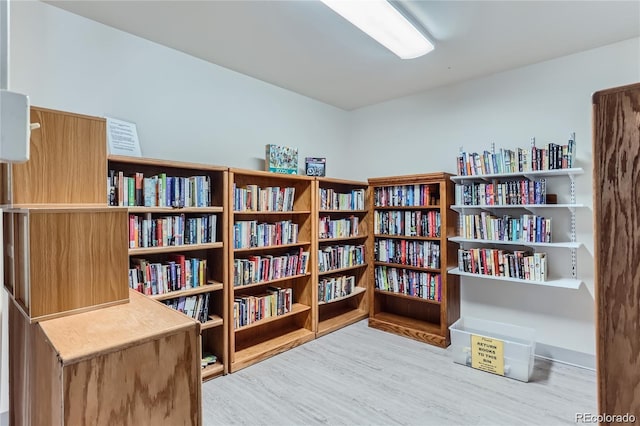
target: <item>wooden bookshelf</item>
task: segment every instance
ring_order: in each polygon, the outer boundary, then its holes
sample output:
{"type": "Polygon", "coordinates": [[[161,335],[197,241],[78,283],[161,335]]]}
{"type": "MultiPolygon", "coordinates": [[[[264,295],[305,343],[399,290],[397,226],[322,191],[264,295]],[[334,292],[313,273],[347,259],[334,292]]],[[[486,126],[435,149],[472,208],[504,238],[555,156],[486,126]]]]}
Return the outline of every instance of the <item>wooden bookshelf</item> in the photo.
{"type": "Polygon", "coordinates": [[[230,313],[229,342],[230,371],[233,372],[304,343],[315,337],[315,324],[313,320],[317,307],[314,301],[315,294],[312,271],[315,266],[311,254],[316,222],[311,214],[315,209],[315,199],[312,195],[312,179],[305,176],[279,174],[241,169],[230,169],[229,174],[230,189],[228,203],[231,210],[228,229],[229,263],[229,283],[245,282],[245,272],[240,274],[240,269],[255,274],[246,285],[233,285],[228,297],[228,304],[230,313]],[[270,285],[292,292],[290,312],[282,312],[278,315],[269,315],[266,311],[260,310],[261,319],[248,320],[248,315],[243,315],[252,296],[265,296],[270,285]],[[267,258],[270,266],[275,258],[283,259],[287,256],[299,258],[301,252],[306,254],[308,259],[306,273],[293,270],[276,279],[256,279],[258,271],[268,277],[267,258]],[[245,209],[241,208],[246,204],[251,206],[251,198],[259,194],[279,199],[278,192],[267,188],[283,188],[293,188],[294,195],[289,206],[275,211],[265,211],[256,204],[245,209]],[[279,239],[273,244],[257,247],[257,237],[264,235],[257,229],[262,224],[270,224],[259,228],[263,230],[272,228],[276,222],[282,222],[282,236],[297,228],[297,241],[279,239]],[[247,196],[247,188],[261,189],[247,196]]]}
{"type": "Polygon", "coordinates": [[[167,288],[161,292],[153,286],[142,285],[142,291],[148,296],[174,308],[187,311],[201,322],[200,332],[201,352],[215,354],[218,362],[201,369],[201,379],[207,380],[228,372],[228,260],[227,205],[228,177],[227,168],[195,163],[132,157],[108,156],[108,177],[112,178],[111,182],[119,188],[114,191],[105,190],[109,202],[128,209],[129,219],[121,232],[128,237],[129,270],[135,270],[139,258],[156,267],[155,276],[173,268],[169,262],[179,262],[175,256],[184,256],[185,263],[194,258],[193,265],[205,264],[205,270],[198,283],[189,284],[187,280],[175,290],[167,288]],[[177,240],[160,245],[160,234],[174,227],[185,229],[182,244],[173,245],[177,240]],[[134,190],[136,173],[141,173],[138,196],[129,197],[129,183],[123,178],[134,177],[134,190]],[[170,190],[178,186],[177,195],[170,190]],[[197,232],[202,238],[193,240],[197,232]],[[120,188],[124,188],[122,198],[119,193],[120,188]],[[207,309],[206,321],[202,317],[207,309]]]}
{"type": "Polygon", "coordinates": [[[457,213],[449,208],[454,199],[454,186],[448,173],[430,173],[403,176],[372,178],[368,180],[371,193],[369,206],[373,216],[370,222],[369,233],[374,236],[369,245],[368,262],[374,265],[370,270],[369,300],[370,304],[369,326],[446,348],[450,343],[449,326],[460,317],[460,300],[459,277],[447,274],[447,270],[457,265],[456,245],[448,241],[446,237],[456,235],[457,213]],[[425,280],[422,285],[403,289],[402,280],[394,280],[395,274],[405,274],[413,280],[425,280]],[[419,261],[418,250],[425,254],[424,261],[419,261]]]}
{"type": "Polygon", "coordinates": [[[316,294],[315,300],[318,305],[315,318],[317,338],[363,319],[369,315],[368,303],[369,271],[371,263],[366,261],[369,247],[369,185],[365,182],[319,177],[314,181],[314,195],[317,199],[316,204],[318,206],[316,219],[318,223],[314,237],[314,279],[316,294]],[[353,284],[347,285],[345,289],[335,289],[342,286],[340,277],[353,277],[353,284]],[[343,260],[339,261],[337,256],[339,251],[350,250],[352,255],[341,255],[343,260]],[[329,265],[329,259],[335,256],[336,265],[329,265]],[[339,232],[345,229],[343,225],[347,225],[350,232],[339,232]],[[323,256],[323,265],[321,269],[321,256],[323,256]],[[357,230],[353,227],[357,220],[357,230]],[[320,223],[324,224],[320,230],[320,223]],[[345,260],[351,257],[351,261],[345,260]]]}
{"type": "Polygon", "coordinates": [[[199,379],[199,364],[198,323],[158,303],[132,291],[130,302],[118,305],[30,324],[13,298],[9,304],[10,390],[9,424],[22,426],[94,424],[201,424],[201,385],[199,379]],[[82,403],[88,395],[98,395],[89,403],[82,403]]]}

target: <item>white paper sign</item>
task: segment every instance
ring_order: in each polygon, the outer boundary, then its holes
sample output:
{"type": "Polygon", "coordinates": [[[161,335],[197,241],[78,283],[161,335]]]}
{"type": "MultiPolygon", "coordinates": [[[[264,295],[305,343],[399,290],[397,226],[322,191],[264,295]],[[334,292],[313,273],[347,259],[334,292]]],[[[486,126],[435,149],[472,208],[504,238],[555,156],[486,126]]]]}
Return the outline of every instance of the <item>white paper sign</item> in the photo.
{"type": "Polygon", "coordinates": [[[142,157],[140,145],[137,133],[136,124],[112,118],[106,117],[107,123],[107,135],[109,151],[110,154],[117,155],[140,157],[142,157]]]}

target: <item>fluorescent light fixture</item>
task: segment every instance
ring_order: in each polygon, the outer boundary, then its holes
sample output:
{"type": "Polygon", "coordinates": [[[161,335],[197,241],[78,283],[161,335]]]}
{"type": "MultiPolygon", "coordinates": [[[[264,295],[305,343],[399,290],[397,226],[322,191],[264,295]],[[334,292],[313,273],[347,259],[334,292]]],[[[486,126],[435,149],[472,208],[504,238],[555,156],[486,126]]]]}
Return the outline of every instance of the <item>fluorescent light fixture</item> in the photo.
{"type": "Polygon", "coordinates": [[[402,59],[412,59],[422,56],[434,49],[433,44],[419,31],[397,10],[387,0],[320,0],[326,5],[402,59]]]}

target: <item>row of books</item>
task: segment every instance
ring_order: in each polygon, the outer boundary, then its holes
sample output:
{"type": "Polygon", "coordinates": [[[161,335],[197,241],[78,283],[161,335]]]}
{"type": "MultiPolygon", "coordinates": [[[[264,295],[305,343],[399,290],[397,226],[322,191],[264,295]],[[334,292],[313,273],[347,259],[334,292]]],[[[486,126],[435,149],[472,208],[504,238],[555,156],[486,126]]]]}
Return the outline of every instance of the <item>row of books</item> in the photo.
{"type": "Polygon", "coordinates": [[[181,312],[190,317],[204,323],[208,320],[209,306],[209,293],[191,296],[187,296],[161,301],[167,306],[181,312]]]}
{"type": "Polygon", "coordinates": [[[234,330],[249,325],[264,319],[285,314],[291,312],[293,301],[293,290],[290,288],[268,287],[267,293],[258,295],[240,296],[235,298],[233,307],[234,323],[234,330]]]}
{"type": "Polygon", "coordinates": [[[330,246],[324,247],[318,250],[318,272],[324,272],[364,264],[366,260],[365,253],[365,245],[339,245],[337,246],[330,246]]]}
{"type": "Polygon", "coordinates": [[[410,206],[420,206],[437,205],[439,201],[438,185],[416,184],[414,185],[404,185],[380,187],[375,188],[374,193],[374,206],[379,207],[410,206]]]}
{"type": "Polygon", "coordinates": [[[403,269],[381,266],[376,266],[374,275],[375,277],[375,288],[380,290],[393,292],[424,299],[437,301],[441,301],[441,275],[437,273],[421,272],[403,269]]]}
{"type": "Polygon", "coordinates": [[[546,179],[533,180],[517,180],[499,183],[495,180],[491,183],[475,183],[457,184],[455,187],[455,204],[460,205],[478,205],[482,206],[503,205],[516,205],[545,204],[547,200],[546,193],[546,179]]]}
{"type": "Polygon", "coordinates": [[[348,193],[339,193],[331,188],[320,188],[320,210],[365,210],[365,189],[355,189],[348,193]]]}
{"type": "Polygon", "coordinates": [[[241,248],[264,247],[288,244],[293,244],[298,242],[298,224],[289,220],[272,223],[260,223],[255,220],[250,221],[237,221],[234,225],[234,236],[233,247],[237,249],[241,248]]]}
{"type": "Polygon", "coordinates": [[[129,248],[177,246],[191,244],[197,244],[212,243],[216,241],[217,233],[217,216],[213,214],[209,215],[187,216],[183,214],[155,217],[150,212],[142,215],[129,214],[129,248]]]}
{"type": "Polygon", "coordinates": [[[345,276],[333,277],[321,279],[318,283],[318,302],[322,302],[327,303],[338,298],[345,297],[351,294],[355,286],[355,276],[345,276]]]}
{"type": "Polygon", "coordinates": [[[301,250],[280,256],[265,255],[261,256],[249,256],[245,259],[241,258],[234,260],[234,274],[233,283],[234,287],[274,280],[297,275],[306,274],[309,261],[309,252],[301,250]]]}
{"type": "Polygon", "coordinates": [[[539,281],[545,281],[547,276],[547,264],[546,253],[542,252],[533,253],[529,251],[516,251],[510,252],[503,250],[488,248],[472,248],[467,250],[461,249],[458,250],[458,266],[459,270],[464,272],[483,275],[517,278],[522,280],[539,281]]]}
{"type": "Polygon", "coordinates": [[[153,262],[149,260],[141,258],[131,258],[131,266],[129,270],[129,286],[134,289],[144,294],[149,295],[165,294],[170,292],[203,286],[207,283],[207,259],[189,258],[181,254],[169,254],[164,262],[153,262]]]}
{"type": "Polygon", "coordinates": [[[211,206],[211,184],[209,176],[202,176],[180,177],[168,176],[164,173],[144,178],[144,173],[138,172],[126,177],[123,171],[110,170],[107,179],[108,197],[109,205],[116,206],[174,207],[206,207],[211,206]]]}
{"type": "Polygon", "coordinates": [[[356,236],[359,234],[359,218],[355,216],[351,216],[347,218],[337,219],[332,219],[328,216],[320,217],[319,224],[319,239],[334,238],[342,238],[356,236]]]}
{"type": "Polygon", "coordinates": [[[419,241],[388,239],[376,239],[374,246],[374,256],[376,261],[393,263],[418,267],[424,267],[436,269],[440,268],[440,243],[431,241],[419,241]]]}
{"type": "Polygon", "coordinates": [[[497,152],[488,151],[469,153],[462,151],[457,155],[457,169],[458,175],[465,176],[490,174],[513,173],[546,170],[568,169],[574,167],[575,154],[576,148],[573,134],[565,145],[549,143],[543,148],[537,148],[534,141],[531,148],[501,149],[497,152]]]}
{"type": "Polygon", "coordinates": [[[234,211],[251,211],[255,212],[262,211],[272,212],[293,211],[295,196],[295,187],[268,187],[262,188],[254,184],[250,184],[245,187],[237,187],[235,182],[233,187],[234,193],[234,211]]]}
{"type": "Polygon", "coordinates": [[[406,236],[440,237],[441,231],[441,216],[439,211],[375,211],[374,218],[374,233],[379,234],[406,236]]]}
{"type": "Polygon", "coordinates": [[[501,217],[494,216],[486,212],[482,212],[479,214],[460,215],[460,226],[459,235],[464,238],[469,239],[482,239],[500,241],[552,243],[552,235],[551,218],[547,218],[531,214],[524,214],[519,217],[513,217],[509,215],[504,215],[501,217]]]}

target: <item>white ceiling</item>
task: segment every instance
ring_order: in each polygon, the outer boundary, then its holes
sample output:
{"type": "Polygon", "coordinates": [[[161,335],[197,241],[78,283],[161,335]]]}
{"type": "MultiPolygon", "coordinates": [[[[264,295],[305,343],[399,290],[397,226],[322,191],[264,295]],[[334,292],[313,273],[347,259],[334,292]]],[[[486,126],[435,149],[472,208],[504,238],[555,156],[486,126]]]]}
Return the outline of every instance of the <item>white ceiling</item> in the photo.
{"type": "Polygon", "coordinates": [[[318,1],[201,1],[98,1],[53,1],[47,3],[239,72],[344,109],[349,110],[433,88],[525,65],[640,36],[640,1],[403,1],[396,2],[427,30],[436,46],[432,53],[417,59],[401,60],[318,1]]]}

